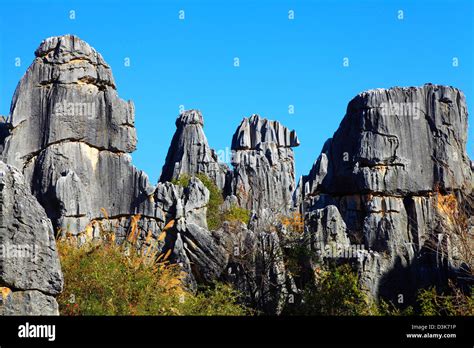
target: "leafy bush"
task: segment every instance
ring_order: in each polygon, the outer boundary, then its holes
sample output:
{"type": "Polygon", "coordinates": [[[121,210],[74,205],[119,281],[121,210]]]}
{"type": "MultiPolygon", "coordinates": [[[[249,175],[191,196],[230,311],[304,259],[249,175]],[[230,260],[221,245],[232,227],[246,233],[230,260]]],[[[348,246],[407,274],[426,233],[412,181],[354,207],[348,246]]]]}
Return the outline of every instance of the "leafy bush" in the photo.
{"type": "Polygon", "coordinates": [[[221,190],[217,186],[213,181],[204,174],[200,173],[195,176],[203,183],[205,187],[209,190],[210,196],[207,208],[207,222],[209,230],[215,230],[221,227],[223,221],[222,218],[223,218],[221,213],[220,208],[223,203],[223,198],[221,190]]]}
{"type": "Polygon", "coordinates": [[[186,174],[182,174],[176,179],[172,179],[171,183],[178,186],[184,187],[188,187],[190,182],[191,177],[190,176],[186,174]]]}
{"type": "Polygon", "coordinates": [[[386,301],[382,299],[381,298],[374,314],[374,315],[389,316],[412,316],[416,314],[413,306],[409,306],[405,308],[401,309],[396,306],[391,302],[386,302],[386,301]]]}
{"type": "Polygon", "coordinates": [[[428,316],[439,315],[447,315],[470,316],[474,316],[474,288],[471,288],[470,295],[466,295],[459,289],[451,286],[453,293],[448,295],[442,294],[438,294],[435,287],[428,289],[423,289],[419,291],[417,299],[420,309],[420,314],[428,316]]]}
{"type": "Polygon", "coordinates": [[[369,315],[374,314],[375,310],[368,298],[359,288],[358,283],[358,276],[348,264],[338,266],[332,265],[325,269],[321,269],[317,271],[317,279],[316,283],[306,287],[303,293],[303,302],[299,305],[294,314],[311,315],[334,315],[338,316],[357,315],[369,315]]]}
{"type": "MultiPolygon", "coordinates": [[[[172,265],[166,261],[170,253],[160,254],[157,258],[148,250],[140,252],[134,246],[127,242],[121,245],[117,245],[114,238],[107,237],[103,239],[88,241],[79,248],[75,239],[68,237],[57,242],[65,283],[64,292],[57,298],[61,315],[245,315],[250,313],[246,308],[238,303],[238,293],[227,285],[217,284],[211,289],[205,289],[195,295],[186,289],[182,281],[183,274],[177,265],[172,265]]],[[[136,241],[134,228],[132,228],[132,238],[128,237],[126,241],[136,241]]]]}
{"type": "Polygon", "coordinates": [[[221,283],[215,283],[214,286],[202,289],[194,296],[190,296],[183,304],[182,308],[185,315],[195,315],[218,316],[238,316],[254,314],[254,311],[241,305],[238,305],[240,298],[240,294],[229,285],[221,283]]]}
{"type": "Polygon", "coordinates": [[[229,210],[225,211],[223,214],[222,220],[225,221],[236,222],[234,221],[242,222],[247,225],[248,225],[250,218],[250,212],[248,209],[242,208],[236,205],[232,204],[229,210]]]}
{"type": "Polygon", "coordinates": [[[445,315],[462,316],[474,316],[474,289],[471,288],[470,295],[464,293],[450,282],[450,294],[439,294],[434,286],[428,289],[420,289],[417,294],[416,302],[413,306],[409,306],[404,309],[400,309],[395,305],[381,300],[378,309],[378,314],[383,315],[412,315],[435,316],[445,315]]]}
{"type": "Polygon", "coordinates": [[[121,248],[113,244],[102,244],[89,242],[79,248],[73,243],[64,241],[58,243],[62,268],[65,280],[65,288],[58,300],[61,314],[78,315],[145,315],[149,314],[164,315],[180,314],[178,305],[180,296],[185,294],[181,282],[179,272],[176,268],[162,264],[153,267],[143,264],[135,264],[131,258],[125,256],[121,248]]]}

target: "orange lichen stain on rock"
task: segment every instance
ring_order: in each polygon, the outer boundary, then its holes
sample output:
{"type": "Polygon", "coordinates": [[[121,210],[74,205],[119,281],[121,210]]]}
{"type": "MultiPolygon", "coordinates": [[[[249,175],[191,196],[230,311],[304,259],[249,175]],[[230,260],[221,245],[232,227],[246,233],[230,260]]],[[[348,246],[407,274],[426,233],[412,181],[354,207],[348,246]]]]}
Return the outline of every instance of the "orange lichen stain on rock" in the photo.
{"type": "Polygon", "coordinates": [[[0,287],[1,294],[4,301],[12,292],[11,289],[7,287],[0,287]]]}
{"type": "Polygon", "coordinates": [[[438,192],[437,199],[437,208],[439,213],[444,217],[451,223],[455,222],[459,214],[459,209],[458,202],[455,195],[453,193],[444,195],[438,192]]]}
{"type": "Polygon", "coordinates": [[[387,172],[388,168],[388,166],[386,165],[379,164],[381,165],[376,165],[372,167],[372,170],[379,172],[382,172],[380,173],[384,174],[387,172]]]}
{"type": "Polygon", "coordinates": [[[302,214],[295,212],[292,217],[285,216],[281,218],[281,221],[284,226],[293,230],[291,231],[299,232],[303,232],[304,230],[304,218],[302,214]]]}

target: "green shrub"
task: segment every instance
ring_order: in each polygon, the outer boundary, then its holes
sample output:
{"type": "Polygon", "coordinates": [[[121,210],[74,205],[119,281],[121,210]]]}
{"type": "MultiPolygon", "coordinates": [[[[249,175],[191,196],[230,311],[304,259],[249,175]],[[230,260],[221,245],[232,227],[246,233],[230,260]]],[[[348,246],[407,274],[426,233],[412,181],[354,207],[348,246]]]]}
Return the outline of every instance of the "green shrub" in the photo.
{"type": "Polygon", "coordinates": [[[66,241],[58,242],[58,247],[65,283],[64,291],[58,298],[61,315],[175,315],[180,314],[179,305],[180,296],[185,295],[185,291],[181,284],[179,271],[176,267],[165,265],[150,266],[145,264],[135,264],[133,259],[125,256],[122,249],[112,243],[89,242],[80,247],[66,241]]]}
{"type": "MultiPolygon", "coordinates": [[[[224,202],[223,196],[221,191],[213,181],[203,173],[196,174],[196,176],[209,191],[210,195],[207,207],[207,222],[209,230],[215,230],[221,227],[224,221],[229,221],[233,222],[238,221],[248,224],[250,219],[250,211],[246,209],[239,207],[236,205],[232,205],[228,211],[222,212],[221,207],[224,202]]],[[[171,182],[176,185],[188,188],[191,177],[187,174],[183,174],[177,179],[173,179],[171,182]]]]}
{"type": "MultiPolygon", "coordinates": [[[[149,256],[149,252],[137,252],[134,246],[126,243],[120,246],[115,243],[115,237],[97,241],[89,241],[78,248],[76,240],[68,238],[58,240],[57,244],[65,283],[64,290],[58,298],[60,315],[245,315],[250,313],[246,308],[238,303],[238,293],[227,285],[217,284],[211,289],[205,289],[195,295],[186,289],[182,281],[183,274],[178,266],[169,264],[166,260],[170,253],[160,254],[158,258],[149,256]]],[[[127,238],[128,241],[135,241],[133,231],[132,238],[127,238]]]]}
{"type": "Polygon", "coordinates": [[[235,221],[242,222],[247,225],[249,225],[248,224],[250,220],[250,212],[248,209],[242,208],[236,205],[232,204],[229,210],[228,210],[223,213],[223,217],[222,220],[227,221],[233,222],[235,221]]]}
{"type": "Polygon", "coordinates": [[[207,209],[207,222],[209,230],[215,230],[222,226],[223,218],[220,208],[224,201],[221,190],[217,186],[213,181],[204,174],[201,173],[196,175],[196,176],[204,185],[209,191],[210,195],[208,204],[207,209]]]}
{"type": "Polygon", "coordinates": [[[370,302],[367,296],[359,289],[358,282],[358,276],[348,264],[338,266],[332,265],[325,269],[320,269],[317,273],[317,279],[316,283],[306,287],[303,293],[303,303],[292,310],[294,314],[311,315],[333,315],[337,316],[358,315],[369,315],[374,314],[374,307],[370,302]]]}
{"type": "Polygon", "coordinates": [[[288,274],[292,276],[298,287],[302,287],[303,285],[300,278],[305,276],[306,268],[307,267],[304,262],[304,260],[308,260],[312,255],[311,251],[305,243],[300,240],[290,240],[285,238],[285,235],[280,236],[280,242],[283,248],[284,254],[284,260],[285,268],[288,274]]]}
{"type": "Polygon", "coordinates": [[[216,283],[213,287],[206,288],[200,291],[194,296],[189,297],[183,304],[183,312],[189,315],[227,316],[229,315],[238,316],[254,314],[253,310],[249,309],[242,305],[238,305],[240,298],[240,294],[229,285],[220,283],[216,283]]]}
{"type": "Polygon", "coordinates": [[[439,294],[434,286],[428,289],[421,289],[418,291],[415,304],[404,309],[400,309],[396,305],[380,300],[378,308],[378,314],[383,315],[397,316],[398,315],[412,315],[435,316],[445,315],[472,316],[474,315],[474,300],[473,289],[471,289],[471,295],[464,294],[459,288],[456,288],[453,284],[449,284],[451,289],[450,294],[439,294]]]}
{"type": "Polygon", "coordinates": [[[190,182],[191,177],[190,176],[186,174],[182,174],[176,179],[172,179],[171,183],[178,186],[184,187],[188,187],[190,182]]]}
{"type": "Polygon", "coordinates": [[[391,302],[387,302],[382,299],[381,298],[374,314],[374,315],[389,316],[410,316],[417,315],[413,306],[409,306],[405,308],[401,309],[396,306],[391,302]]]}
{"type": "Polygon", "coordinates": [[[422,289],[418,292],[417,301],[418,302],[421,315],[430,316],[437,315],[470,316],[474,316],[474,288],[471,286],[470,295],[465,294],[459,289],[451,285],[452,294],[438,294],[435,287],[431,287],[430,289],[422,289]]]}

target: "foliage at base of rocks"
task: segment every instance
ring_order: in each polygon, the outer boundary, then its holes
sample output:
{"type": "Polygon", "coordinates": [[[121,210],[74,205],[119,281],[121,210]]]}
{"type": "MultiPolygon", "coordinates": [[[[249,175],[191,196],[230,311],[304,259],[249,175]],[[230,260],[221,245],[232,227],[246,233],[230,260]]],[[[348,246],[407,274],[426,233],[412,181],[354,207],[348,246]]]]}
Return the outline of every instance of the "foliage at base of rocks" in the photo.
{"type": "MultiPolygon", "coordinates": [[[[200,173],[195,175],[204,185],[209,191],[209,201],[207,207],[207,222],[209,230],[215,230],[221,227],[224,221],[235,222],[242,222],[247,225],[250,220],[250,212],[248,209],[242,208],[235,204],[231,205],[229,209],[223,212],[221,208],[224,202],[222,192],[212,180],[203,173],[200,173]]],[[[190,182],[191,176],[184,174],[177,179],[171,181],[174,185],[178,185],[184,187],[188,187],[190,182]]]]}
{"type": "Polygon", "coordinates": [[[242,208],[236,205],[232,204],[228,210],[223,213],[223,217],[221,218],[225,221],[234,222],[241,222],[245,224],[247,226],[250,220],[250,212],[248,209],[242,208]]]}
{"type": "Polygon", "coordinates": [[[172,265],[167,262],[151,262],[139,252],[127,250],[122,246],[117,245],[112,241],[90,241],[78,248],[76,242],[65,240],[59,240],[57,244],[65,280],[64,292],[58,297],[60,315],[245,315],[250,313],[248,309],[238,303],[239,294],[230,287],[223,284],[217,284],[211,288],[203,289],[196,294],[192,293],[185,288],[182,281],[182,273],[177,265],[172,265]]]}
{"type": "Polygon", "coordinates": [[[209,230],[215,230],[222,226],[223,218],[220,209],[224,201],[223,196],[221,191],[213,181],[204,174],[197,174],[196,176],[204,185],[208,189],[210,194],[207,209],[207,222],[209,230]]]}
{"type": "Polygon", "coordinates": [[[464,293],[461,289],[451,286],[451,294],[440,294],[437,292],[435,287],[420,290],[418,294],[417,300],[419,308],[419,314],[427,316],[445,315],[454,316],[474,316],[474,287],[471,287],[470,294],[464,293]]]}
{"type": "Polygon", "coordinates": [[[325,315],[344,316],[367,315],[372,315],[376,314],[376,306],[372,304],[367,296],[358,286],[358,276],[348,264],[342,265],[331,265],[326,268],[321,268],[316,270],[316,280],[313,284],[307,285],[302,294],[302,299],[301,303],[292,307],[289,314],[304,315],[325,315]]]}

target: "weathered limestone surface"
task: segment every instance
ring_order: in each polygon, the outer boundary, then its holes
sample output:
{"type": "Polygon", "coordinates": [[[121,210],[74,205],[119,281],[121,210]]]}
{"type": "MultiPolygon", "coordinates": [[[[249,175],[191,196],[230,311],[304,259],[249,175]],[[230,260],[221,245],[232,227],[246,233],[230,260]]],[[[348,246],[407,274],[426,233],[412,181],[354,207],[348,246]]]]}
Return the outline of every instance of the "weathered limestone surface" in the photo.
{"type": "Polygon", "coordinates": [[[295,187],[294,158],[292,147],[298,146],[299,142],[295,132],[283,126],[279,122],[266,120],[257,115],[253,115],[249,118],[245,118],[237,129],[233,137],[232,143],[233,157],[232,162],[234,169],[232,180],[232,192],[238,198],[239,205],[262,214],[271,214],[268,212],[278,212],[282,214],[288,213],[291,209],[295,187]]]}
{"type": "Polygon", "coordinates": [[[204,122],[201,112],[197,110],[189,110],[182,113],[175,122],[177,128],[169,148],[165,163],[163,167],[160,182],[172,181],[174,179],[178,179],[182,174],[192,175],[201,173],[212,179],[221,190],[225,189],[229,169],[225,164],[219,163],[217,153],[209,147],[208,142],[203,130],[204,122]]]}
{"type": "Polygon", "coordinates": [[[316,241],[325,240],[327,232],[325,217],[320,212],[330,208],[335,217],[332,229],[335,238],[341,238],[340,243],[346,243],[348,238],[353,246],[361,245],[365,248],[354,257],[359,266],[362,285],[375,296],[380,295],[394,299],[399,294],[404,294],[405,298],[411,298],[416,288],[438,284],[446,284],[446,277],[465,266],[456,247],[456,236],[448,233],[455,226],[443,206],[447,198],[452,198],[460,208],[464,201],[459,193],[469,194],[472,190],[473,178],[469,159],[466,153],[467,129],[467,111],[464,95],[453,87],[427,85],[418,88],[395,88],[387,90],[374,90],[361,93],[349,103],[346,114],[334,136],[326,142],[320,155],[308,176],[303,178],[301,193],[304,197],[302,208],[306,213],[306,232],[316,241]]]}
{"type": "Polygon", "coordinates": [[[55,243],[52,225],[44,210],[31,193],[29,188],[20,172],[13,167],[0,161],[0,286],[4,289],[6,296],[0,304],[0,314],[34,315],[39,314],[58,314],[57,304],[54,296],[62,292],[63,280],[55,243]]]}
{"type": "Polygon", "coordinates": [[[287,214],[292,207],[293,191],[295,186],[294,175],[294,163],[292,147],[299,144],[295,132],[289,130],[276,121],[269,121],[256,115],[244,119],[236,131],[232,141],[233,161],[234,170],[230,171],[225,165],[219,163],[214,151],[209,146],[203,131],[203,119],[201,113],[195,109],[181,113],[176,122],[177,127],[161,175],[160,182],[166,182],[184,175],[206,174],[223,192],[225,202],[222,209],[227,210],[234,206],[239,206],[253,211],[251,224],[239,227],[229,223],[216,231],[209,232],[203,223],[191,223],[189,215],[178,227],[179,231],[174,248],[180,262],[189,262],[192,266],[194,276],[201,282],[209,282],[213,279],[223,279],[232,283],[244,293],[248,301],[269,313],[276,313],[282,310],[287,292],[287,277],[277,234],[270,232],[269,228],[279,223],[280,214],[287,214]]]}
{"type": "Polygon", "coordinates": [[[221,279],[234,285],[244,296],[249,305],[268,314],[280,314],[288,300],[292,288],[291,280],[286,272],[282,250],[277,232],[253,231],[243,224],[236,224],[226,223],[218,232],[225,241],[227,250],[231,250],[225,272],[221,275],[221,279]]]}
{"type": "Polygon", "coordinates": [[[45,39],[35,53],[36,58],[21,80],[14,94],[8,123],[10,128],[2,155],[5,161],[21,170],[35,195],[57,228],[76,234],[84,230],[90,220],[102,217],[102,207],[112,217],[150,212],[152,205],[147,198],[154,193],[154,187],[150,184],[146,175],[133,166],[129,154],[136,148],[136,134],[134,126],[134,108],[132,103],[119,100],[110,68],[99,54],[85,42],[71,35],[45,39]]]}
{"type": "Polygon", "coordinates": [[[437,190],[461,189],[471,184],[470,161],[466,153],[467,131],[467,109],[464,94],[456,88],[428,84],[422,87],[398,88],[373,90],[361,93],[349,103],[346,115],[331,140],[327,142],[306,184],[306,193],[321,191],[334,194],[348,194],[366,192],[379,192],[396,195],[423,194],[437,190]]]}
{"type": "Polygon", "coordinates": [[[295,131],[256,115],[243,119],[231,140],[233,170],[219,162],[216,152],[210,148],[203,130],[204,122],[200,110],[188,110],[179,115],[159,183],[151,186],[146,174],[133,166],[130,155],[135,149],[137,141],[134,125],[134,105],[118,97],[111,70],[99,53],[74,35],[45,39],[35,53],[36,58],[19,83],[14,95],[9,116],[0,118],[0,144],[1,200],[0,243],[35,245],[39,251],[36,259],[0,258],[0,286],[10,292],[0,306],[0,314],[58,314],[55,297],[62,290],[62,278],[53,235],[53,228],[84,238],[83,231],[98,237],[101,223],[107,223],[115,229],[118,243],[130,232],[131,217],[138,217],[141,242],[150,233],[157,239],[166,224],[173,223],[160,245],[162,253],[172,249],[170,260],[181,265],[187,275],[186,284],[192,289],[219,279],[230,282],[243,292],[248,302],[267,313],[281,313],[289,295],[299,292],[285,266],[285,227],[281,220],[299,210],[304,216],[305,230],[301,242],[309,241],[309,247],[317,256],[303,261],[310,270],[325,260],[327,247],[360,247],[347,259],[359,269],[361,286],[374,296],[392,297],[402,293],[408,299],[420,286],[446,284],[446,278],[466,267],[457,237],[449,233],[457,224],[449,213],[464,206],[466,196],[473,192],[473,165],[466,153],[467,131],[467,109],[464,94],[456,88],[429,84],[421,87],[382,89],[362,92],[349,103],[346,114],[334,136],[326,142],[310,173],[295,184],[293,147],[300,145],[295,131]],[[217,184],[224,197],[223,211],[239,206],[252,212],[249,224],[226,222],[214,231],[209,230],[207,219],[210,192],[195,174],[204,174],[217,184]],[[187,188],[170,183],[183,175],[191,176],[187,188]]]}

